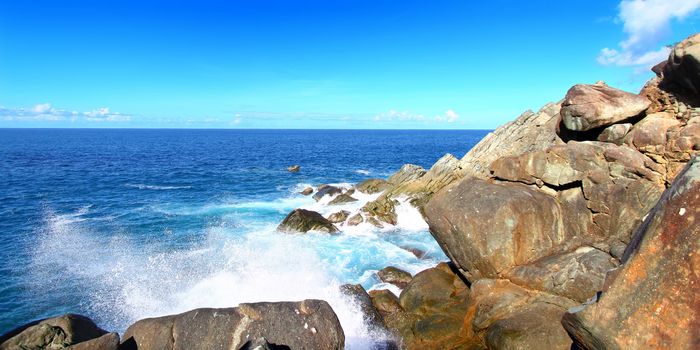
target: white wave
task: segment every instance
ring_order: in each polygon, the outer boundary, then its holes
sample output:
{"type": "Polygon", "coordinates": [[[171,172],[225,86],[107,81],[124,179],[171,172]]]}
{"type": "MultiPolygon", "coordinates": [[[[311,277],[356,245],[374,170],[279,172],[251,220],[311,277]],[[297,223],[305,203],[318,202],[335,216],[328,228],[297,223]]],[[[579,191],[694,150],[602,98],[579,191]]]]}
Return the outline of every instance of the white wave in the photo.
{"type": "Polygon", "coordinates": [[[124,185],[126,187],[135,188],[143,190],[170,190],[185,189],[189,189],[193,187],[191,186],[162,186],[158,185],[136,184],[130,184],[128,183],[124,185]]]}
{"type": "Polygon", "coordinates": [[[359,174],[368,175],[372,173],[368,170],[363,169],[359,169],[359,170],[354,171],[359,174]]]}
{"type": "Polygon", "coordinates": [[[403,230],[418,231],[427,231],[429,227],[419,210],[409,202],[407,198],[398,198],[400,204],[394,208],[397,215],[397,223],[396,227],[403,230]]]}

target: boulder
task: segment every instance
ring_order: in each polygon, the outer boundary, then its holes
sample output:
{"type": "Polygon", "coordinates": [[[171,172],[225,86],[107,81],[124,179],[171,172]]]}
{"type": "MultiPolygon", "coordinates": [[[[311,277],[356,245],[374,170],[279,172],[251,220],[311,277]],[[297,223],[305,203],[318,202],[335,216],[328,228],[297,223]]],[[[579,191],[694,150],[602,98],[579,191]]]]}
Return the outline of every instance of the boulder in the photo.
{"type": "Polygon", "coordinates": [[[564,315],[562,323],[580,349],[691,349],[700,347],[698,328],[700,324],[700,307],[697,288],[700,283],[698,272],[700,268],[700,160],[696,157],[687,164],[636,231],[622,258],[622,265],[613,273],[608,274],[607,281],[598,300],[588,305],[570,310],[564,315]]]}
{"type": "Polygon", "coordinates": [[[384,325],[382,316],[373,303],[372,299],[365,289],[359,284],[345,284],[340,287],[341,293],[349,298],[357,305],[364,316],[365,323],[372,329],[379,330],[384,330],[384,325]]]}
{"type": "Polygon", "coordinates": [[[343,193],[339,195],[332,200],[327,204],[332,205],[340,205],[355,202],[359,201],[358,200],[348,194],[343,193]]]}
{"type": "Polygon", "coordinates": [[[313,188],[311,187],[307,187],[299,193],[305,196],[311,195],[313,192],[313,188]]]}
{"type": "Polygon", "coordinates": [[[567,93],[561,108],[562,121],[566,128],[573,131],[585,131],[602,127],[625,121],[638,116],[650,106],[650,102],[646,97],[622,91],[608,86],[602,82],[592,85],[580,84],[572,87],[567,93]]]}
{"type": "Polygon", "coordinates": [[[666,63],[663,67],[663,72],[664,84],[685,92],[692,94],[697,94],[700,90],[700,33],[691,36],[678,43],[672,50],[666,63]]]}
{"type": "Polygon", "coordinates": [[[140,320],[129,327],[124,335],[123,347],[131,346],[140,349],[239,349],[262,337],[270,344],[295,349],[343,349],[345,339],[339,320],[327,302],[319,300],[306,300],[299,302],[286,302],[241,304],[235,308],[213,309],[197,309],[176,315],[140,320]]]}
{"type": "Polygon", "coordinates": [[[412,279],[412,275],[407,272],[392,266],[390,266],[382,269],[377,272],[379,279],[383,282],[392,284],[402,289],[406,287],[410,283],[412,279]]]}
{"type": "Polygon", "coordinates": [[[383,319],[388,316],[402,311],[401,307],[399,303],[398,297],[390,291],[386,289],[382,289],[380,290],[372,290],[368,293],[376,310],[379,312],[383,319]]]}
{"type": "Polygon", "coordinates": [[[331,214],[328,218],[328,220],[332,223],[340,223],[345,221],[348,217],[350,213],[350,212],[345,210],[341,210],[341,211],[331,214]]]}
{"type": "Polygon", "coordinates": [[[36,321],[22,326],[0,337],[0,350],[29,349],[60,349],[98,338],[108,333],[108,332],[100,328],[91,320],[85,316],[74,314],[67,314],[62,316],[36,321]]]}
{"type": "Polygon", "coordinates": [[[634,126],[625,138],[626,143],[642,151],[654,153],[663,154],[667,139],[667,131],[671,128],[680,124],[671,113],[660,112],[648,115],[634,126]]]}
{"type": "Polygon", "coordinates": [[[278,231],[290,233],[304,233],[312,230],[329,233],[333,233],[338,232],[338,229],[327,219],[317,212],[303,209],[295,209],[287,215],[287,216],[280,224],[277,228],[278,231]]]}
{"type": "Polygon", "coordinates": [[[373,194],[381,192],[388,188],[390,185],[386,180],[380,179],[370,179],[362,181],[354,187],[359,191],[368,194],[373,194]]]}
{"type": "Polygon", "coordinates": [[[298,165],[292,165],[287,168],[287,171],[294,173],[299,172],[300,170],[300,166],[298,165]]]}
{"type": "Polygon", "coordinates": [[[510,156],[517,156],[523,153],[544,150],[552,146],[563,143],[557,132],[560,116],[560,104],[550,104],[546,105],[536,113],[528,111],[520,115],[517,119],[497,128],[486,136],[466,153],[460,161],[465,177],[487,178],[489,174],[489,168],[493,161],[500,158],[510,156]]]}
{"type": "Polygon", "coordinates": [[[618,261],[607,253],[592,247],[581,247],[574,251],[548,257],[542,259],[527,265],[517,266],[504,272],[503,276],[515,284],[531,289],[548,292],[581,302],[585,302],[592,297],[603,287],[606,273],[618,266],[618,261]]]}
{"type": "Polygon", "coordinates": [[[421,167],[416,165],[410,164],[406,164],[401,167],[399,171],[388,178],[387,182],[394,186],[407,182],[412,181],[424,175],[426,171],[421,167]]]}
{"type": "Polygon", "coordinates": [[[120,336],[116,333],[108,333],[104,335],[97,338],[78,343],[79,344],[72,345],[66,348],[68,350],[118,350],[120,342],[120,336]]]}
{"type": "Polygon", "coordinates": [[[625,137],[629,132],[633,125],[634,124],[628,123],[622,123],[620,124],[614,124],[607,127],[598,135],[597,139],[598,141],[614,143],[614,144],[621,145],[623,142],[625,137]]]}
{"type": "Polygon", "coordinates": [[[313,196],[312,198],[317,201],[319,201],[325,196],[331,196],[342,193],[342,189],[331,185],[322,185],[318,187],[317,191],[313,196]]]}

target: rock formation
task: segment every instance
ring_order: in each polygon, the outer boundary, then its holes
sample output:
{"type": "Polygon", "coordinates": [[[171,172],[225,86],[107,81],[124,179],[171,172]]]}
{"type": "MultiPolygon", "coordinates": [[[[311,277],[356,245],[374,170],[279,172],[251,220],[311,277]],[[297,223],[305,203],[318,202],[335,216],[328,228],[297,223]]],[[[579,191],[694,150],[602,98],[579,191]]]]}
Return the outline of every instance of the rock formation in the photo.
{"type": "Polygon", "coordinates": [[[290,233],[304,233],[310,231],[317,231],[329,233],[333,233],[338,232],[338,229],[327,219],[317,212],[303,209],[295,209],[287,215],[287,216],[280,224],[277,229],[278,231],[290,233]]]}
{"type": "Polygon", "coordinates": [[[62,349],[70,347],[74,349],[116,349],[119,342],[118,334],[108,332],[100,328],[91,320],[85,316],[73,314],[67,314],[62,316],[36,321],[20,327],[0,337],[0,350],[29,349],[62,349]],[[115,339],[117,344],[113,344],[115,339]],[[99,347],[95,345],[104,345],[99,347]]]}

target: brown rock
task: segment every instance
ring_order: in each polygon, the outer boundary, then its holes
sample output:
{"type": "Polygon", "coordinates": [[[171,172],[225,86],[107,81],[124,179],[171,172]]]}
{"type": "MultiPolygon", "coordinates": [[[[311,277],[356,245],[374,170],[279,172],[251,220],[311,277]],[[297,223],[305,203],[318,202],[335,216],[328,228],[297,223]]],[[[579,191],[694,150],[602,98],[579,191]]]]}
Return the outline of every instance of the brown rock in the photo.
{"type": "Polygon", "coordinates": [[[600,133],[597,139],[598,141],[614,143],[614,144],[621,145],[623,142],[625,137],[629,132],[633,125],[630,123],[623,123],[619,124],[614,124],[607,127],[600,133]]]}
{"type": "Polygon", "coordinates": [[[347,222],[347,225],[350,226],[356,226],[363,222],[364,220],[361,214],[357,213],[349,218],[347,222]]]}
{"type": "Polygon", "coordinates": [[[345,221],[348,217],[350,213],[350,212],[345,210],[341,210],[341,211],[331,214],[328,218],[328,220],[332,223],[340,223],[345,221]]]}
{"type": "Polygon", "coordinates": [[[237,308],[214,309],[198,309],[176,315],[141,320],[130,326],[124,334],[124,346],[134,346],[138,349],[238,349],[250,341],[263,337],[271,344],[297,349],[344,349],[344,335],[337,317],[331,308],[324,300],[306,300],[301,302],[287,302],[240,304],[237,308]]]}
{"type": "Polygon", "coordinates": [[[648,115],[633,127],[625,139],[627,143],[643,151],[650,151],[654,153],[658,153],[663,154],[667,139],[666,135],[669,128],[679,125],[681,123],[668,113],[661,112],[648,115]]]}
{"type": "Polygon", "coordinates": [[[340,194],[328,203],[330,205],[338,205],[345,204],[358,201],[357,199],[347,194],[340,194]]]}
{"type": "Polygon", "coordinates": [[[426,171],[421,167],[416,165],[410,164],[405,164],[399,171],[391,176],[387,181],[389,183],[395,186],[407,182],[412,181],[424,175],[426,171]]]}
{"type": "Polygon", "coordinates": [[[380,179],[369,179],[364,181],[363,181],[354,187],[359,191],[368,194],[373,194],[381,192],[387,189],[390,185],[386,180],[380,179]]]}
{"type": "Polygon", "coordinates": [[[68,314],[61,316],[33,322],[20,327],[0,337],[0,350],[29,349],[59,349],[97,338],[98,338],[108,333],[99,327],[91,320],[85,316],[73,314],[68,314]]]}
{"type": "Polygon", "coordinates": [[[317,191],[313,196],[312,198],[317,201],[319,201],[325,196],[331,196],[342,193],[342,189],[331,185],[320,185],[317,189],[317,191]]]}
{"type": "Polygon", "coordinates": [[[370,295],[372,302],[376,309],[381,314],[383,318],[389,315],[402,311],[401,307],[399,303],[398,297],[390,291],[385,289],[379,290],[373,290],[368,293],[370,295]]]}
{"type": "Polygon", "coordinates": [[[298,165],[292,165],[287,168],[287,171],[294,173],[299,172],[300,170],[300,166],[298,165]]]}
{"type": "Polygon", "coordinates": [[[338,232],[338,229],[328,220],[320,214],[316,212],[303,209],[295,209],[287,215],[287,216],[280,224],[277,228],[278,231],[290,233],[304,233],[312,230],[329,233],[333,233],[338,232]]]}
{"type": "Polygon", "coordinates": [[[299,193],[305,196],[311,195],[313,192],[313,188],[311,187],[307,187],[302,191],[299,193]]]}
{"type": "Polygon", "coordinates": [[[108,333],[100,337],[90,340],[85,341],[65,348],[68,350],[116,350],[119,348],[120,340],[118,333],[108,333]]]}
{"type": "Polygon", "coordinates": [[[383,282],[392,284],[402,289],[406,287],[410,283],[412,279],[412,275],[407,272],[392,266],[390,266],[382,269],[377,272],[379,279],[383,282]]]}
{"type": "Polygon", "coordinates": [[[382,316],[373,303],[372,299],[365,289],[359,284],[345,284],[340,287],[341,292],[348,297],[357,305],[363,314],[366,324],[373,329],[385,329],[382,316]]]}
{"type": "Polygon", "coordinates": [[[573,86],[567,93],[561,108],[562,121],[566,128],[573,131],[585,131],[618,123],[638,116],[650,106],[650,102],[646,97],[626,92],[612,88],[601,82],[593,85],[582,84],[573,86]]]}
{"type": "Polygon", "coordinates": [[[678,176],[634,234],[632,242],[628,246],[623,257],[623,264],[615,273],[608,276],[609,281],[598,302],[572,310],[564,316],[562,323],[580,349],[692,349],[700,347],[700,338],[697,331],[700,326],[700,300],[697,289],[700,284],[700,229],[700,160],[695,157],[678,176]]]}
{"type": "Polygon", "coordinates": [[[700,90],[700,34],[694,34],[677,44],[673,49],[663,70],[664,84],[673,86],[678,90],[692,94],[697,94],[700,90]]]}

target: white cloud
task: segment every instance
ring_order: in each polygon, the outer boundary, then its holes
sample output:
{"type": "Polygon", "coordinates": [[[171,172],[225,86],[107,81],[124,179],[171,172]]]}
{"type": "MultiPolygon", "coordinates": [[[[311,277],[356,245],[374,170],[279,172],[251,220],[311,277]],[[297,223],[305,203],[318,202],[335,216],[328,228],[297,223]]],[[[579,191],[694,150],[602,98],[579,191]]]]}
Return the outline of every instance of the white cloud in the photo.
{"type": "Polygon", "coordinates": [[[620,3],[618,18],[623,24],[623,29],[628,37],[619,44],[619,49],[607,48],[602,49],[597,59],[600,64],[624,66],[639,65],[652,66],[668,57],[669,48],[659,47],[660,43],[670,32],[670,23],[674,20],[682,20],[696,11],[700,8],[700,0],[624,0],[620,3]]]}
{"type": "Polygon", "coordinates": [[[454,111],[450,109],[451,110],[446,111],[445,114],[446,120],[448,123],[452,123],[458,120],[459,118],[458,114],[454,111]]]}
{"type": "Polygon", "coordinates": [[[453,123],[459,119],[459,115],[453,110],[449,108],[445,113],[435,116],[431,119],[427,118],[422,114],[417,114],[406,111],[391,110],[374,116],[373,120],[376,122],[419,122],[423,123],[428,122],[444,123],[442,122],[453,123]]]}
{"type": "Polygon", "coordinates": [[[21,108],[10,108],[0,107],[0,119],[7,121],[51,121],[51,122],[67,120],[71,122],[83,121],[112,122],[121,122],[131,120],[131,116],[122,114],[117,112],[112,112],[106,107],[86,112],[71,111],[53,108],[49,102],[36,105],[29,109],[21,108]]]}

